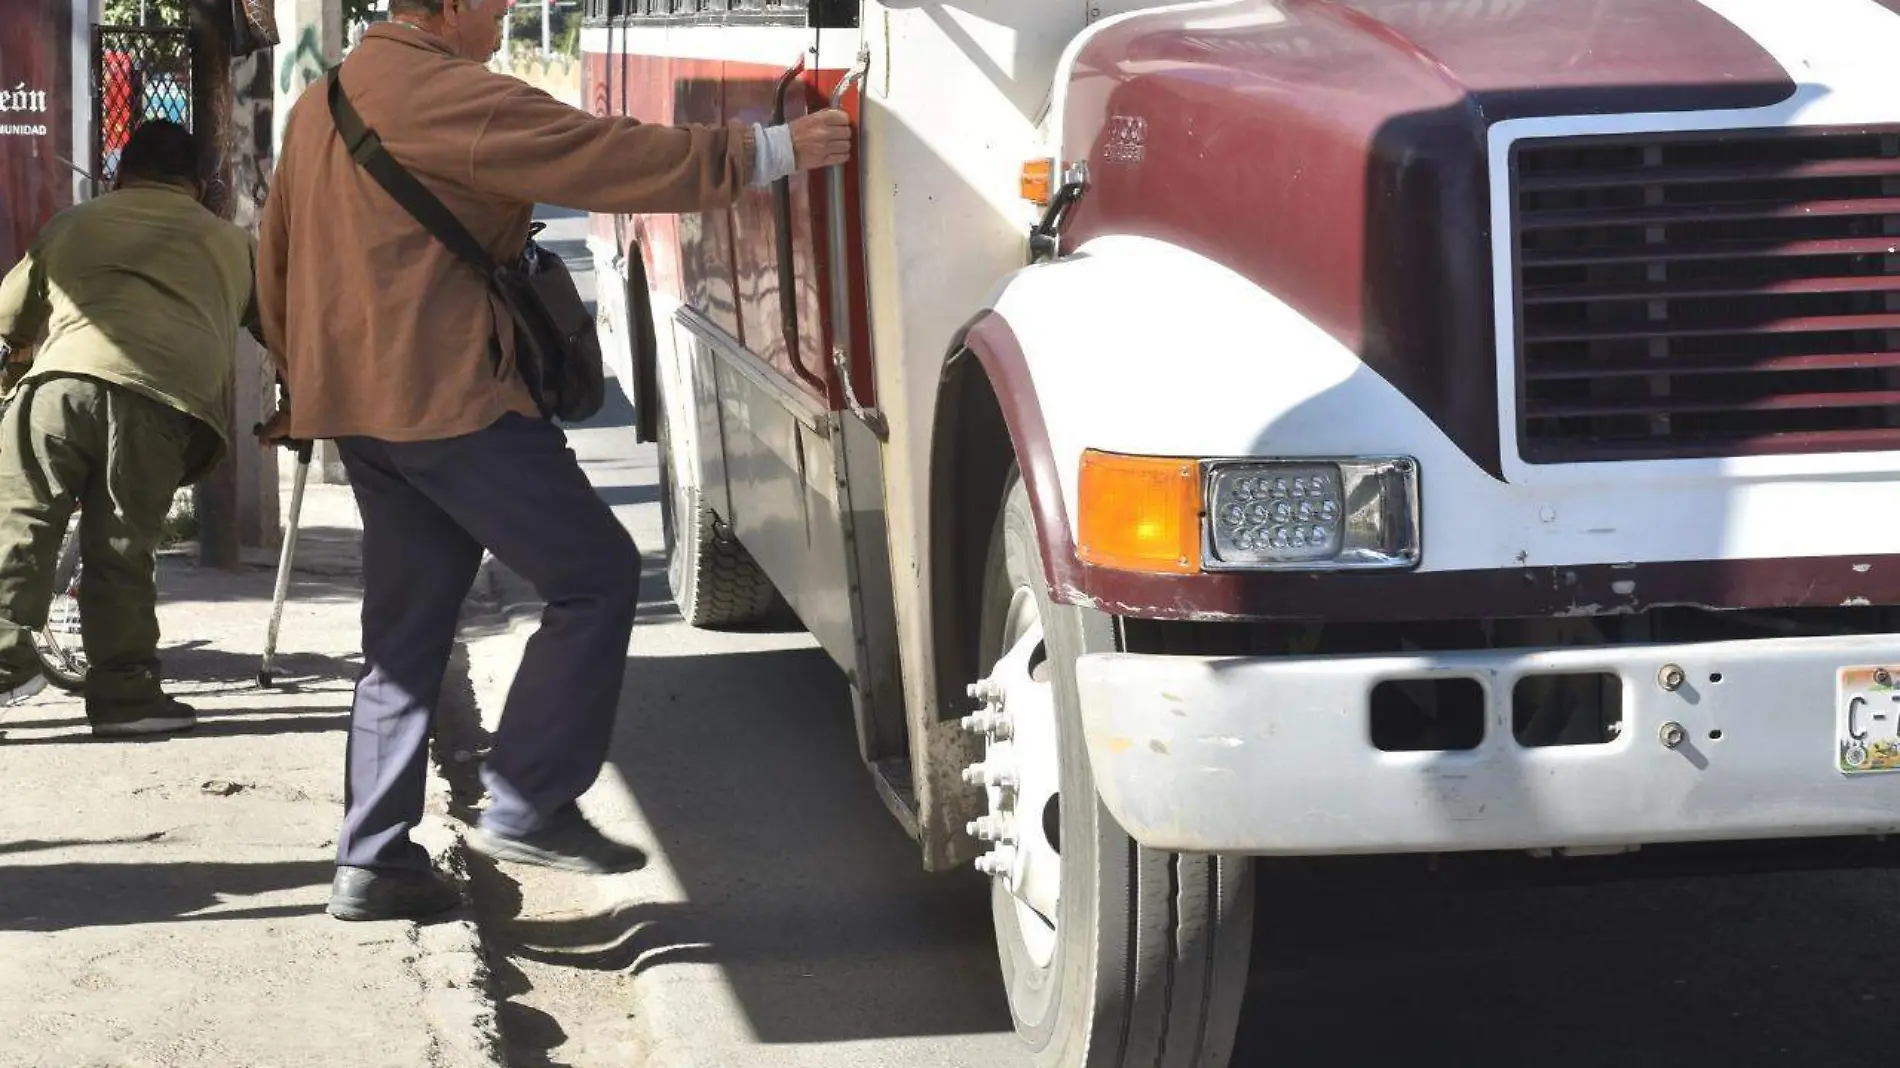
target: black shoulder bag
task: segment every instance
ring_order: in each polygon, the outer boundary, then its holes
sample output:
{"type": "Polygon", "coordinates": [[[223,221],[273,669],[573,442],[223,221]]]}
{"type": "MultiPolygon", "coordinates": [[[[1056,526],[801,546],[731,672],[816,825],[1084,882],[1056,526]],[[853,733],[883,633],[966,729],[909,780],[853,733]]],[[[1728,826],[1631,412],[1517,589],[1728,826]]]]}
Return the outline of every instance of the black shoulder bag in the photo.
{"type": "Polygon", "coordinates": [[[335,68],[327,76],[328,103],[333,120],[352,157],[419,223],[459,259],[480,275],[509,312],[515,327],[516,365],[542,413],[569,422],[587,419],[601,409],[605,392],[602,354],[596,326],[563,260],[531,239],[542,227],[536,223],[520,256],[513,263],[497,264],[448,208],[389,154],[376,133],[367,127],[342,90],[335,68]]]}

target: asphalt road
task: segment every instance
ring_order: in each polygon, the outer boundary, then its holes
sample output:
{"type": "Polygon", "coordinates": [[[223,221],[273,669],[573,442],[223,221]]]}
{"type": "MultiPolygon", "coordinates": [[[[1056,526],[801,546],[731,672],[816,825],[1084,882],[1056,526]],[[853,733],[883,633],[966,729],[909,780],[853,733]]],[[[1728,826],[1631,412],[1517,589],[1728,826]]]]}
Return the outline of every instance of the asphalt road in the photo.
{"type": "MultiPolygon", "coordinates": [[[[626,521],[654,568],[629,659],[627,696],[609,770],[586,804],[618,832],[658,848],[657,869],[576,893],[524,881],[516,898],[564,901],[571,931],[550,939],[560,921],[520,920],[497,928],[522,942],[514,988],[533,1008],[514,1014],[516,1033],[533,1032],[518,1063],[695,1065],[1016,1067],[980,880],[926,876],[857,764],[843,679],[793,620],[737,634],[685,628],[663,589],[653,447],[633,444],[630,408],[618,404],[571,438],[601,492],[626,521]],[[535,941],[617,946],[591,954],[550,952],[535,941]]],[[[1254,967],[1236,1065],[1246,1068],[1335,1068],[1395,1064],[1488,1068],[1692,1066],[1889,1066],[1900,1037],[1900,979],[1881,947],[1900,944],[1900,874],[1888,867],[1733,874],[1736,865],[1884,860],[1886,855],[1660,854],[1428,870],[1413,861],[1264,864],[1254,967]]],[[[547,239],[577,238],[577,222],[560,220],[547,239]]]]}

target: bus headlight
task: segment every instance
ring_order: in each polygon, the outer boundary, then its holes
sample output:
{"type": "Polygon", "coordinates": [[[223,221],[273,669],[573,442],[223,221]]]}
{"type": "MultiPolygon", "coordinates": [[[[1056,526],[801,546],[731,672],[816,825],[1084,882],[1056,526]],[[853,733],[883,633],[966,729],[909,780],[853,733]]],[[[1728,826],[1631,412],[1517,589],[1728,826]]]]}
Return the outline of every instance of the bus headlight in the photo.
{"type": "Polygon", "coordinates": [[[1417,464],[1407,457],[1281,461],[1224,460],[1203,462],[1206,477],[1202,564],[1204,570],[1325,570],[1409,568],[1417,565],[1421,553],[1417,464]]]}

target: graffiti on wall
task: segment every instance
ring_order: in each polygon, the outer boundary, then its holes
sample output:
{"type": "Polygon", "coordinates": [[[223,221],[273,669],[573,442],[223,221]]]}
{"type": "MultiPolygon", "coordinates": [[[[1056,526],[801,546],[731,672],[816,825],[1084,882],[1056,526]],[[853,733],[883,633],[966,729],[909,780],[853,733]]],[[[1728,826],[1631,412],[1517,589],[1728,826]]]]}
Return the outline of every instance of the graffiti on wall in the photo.
{"type": "Polygon", "coordinates": [[[232,183],[235,193],[234,222],[252,228],[266,198],[273,166],[273,112],[272,73],[269,52],[258,51],[233,62],[232,77],[235,99],[231,115],[230,142],[232,146],[232,183]]]}
{"type": "MultiPolygon", "coordinates": [[[[319,26],[312,22],[301,26],[293,41],[273,49],[275,68],[275,88],[276,104],[271,136],[273,145],[280,144],[290,108],[308,86],[321,79],[328,64],[324,50],[319,26]]],[[[280,13],[279,25],[288,30],[291,26],[280,13]]]]}
{"type": "Polygon", "coordinates": [[[293,47],[282,50],[278,73],[278,88],[280,92],[294,96],[322,77],[327,66],[317,27],[309,25],[304,27],[293,47]]]}

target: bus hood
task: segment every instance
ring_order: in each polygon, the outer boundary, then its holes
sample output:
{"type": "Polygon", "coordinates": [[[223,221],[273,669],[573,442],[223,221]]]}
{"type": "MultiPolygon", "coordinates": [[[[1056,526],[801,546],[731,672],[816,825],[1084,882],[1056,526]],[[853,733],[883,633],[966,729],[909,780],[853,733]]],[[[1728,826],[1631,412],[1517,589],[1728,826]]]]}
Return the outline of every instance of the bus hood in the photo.
{"type": "Polygon", "coordinates": [[[1089,189],[1069,220],[1064,245],[1074,249],[1097,235],[1132,234],[1178,243],[1246,275],[1339,339],[1431,416],[1474,461],[1498,475],[1497,363],[1491,262],[1488,130],[1499,121],[1530,117],[1762,108],[1789,99],[1797,86],[1767,42],[1718,13],[1735,0],[1241,0],[1140,14],[1103,27],[1078,50],[1063,104],[1063,159],[1089,162],[1089,189]]]}

